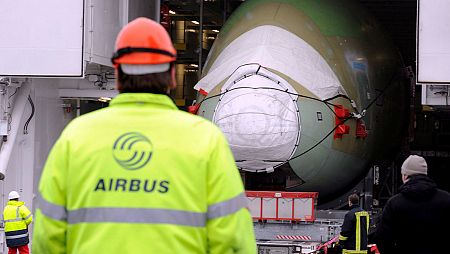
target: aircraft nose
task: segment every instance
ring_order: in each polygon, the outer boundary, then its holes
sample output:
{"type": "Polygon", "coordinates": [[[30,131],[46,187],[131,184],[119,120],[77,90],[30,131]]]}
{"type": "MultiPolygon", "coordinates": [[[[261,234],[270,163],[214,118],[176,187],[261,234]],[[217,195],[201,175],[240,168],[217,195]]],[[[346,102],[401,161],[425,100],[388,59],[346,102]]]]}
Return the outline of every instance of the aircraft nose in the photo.
{"type": "Polygon", "coordinates": [[[275,81],[261,76],[255,75],[238,81],[223,94],[217,106],[213,120],[222,130],[227,138],[236,160],[237,164],[241,169],[249,171],[271,171],[276,166],[290,158],[295,151],[298,143],[300,132],[300,118],[297,107],[296,97],[286,93],[286,89],[282,87],[275,81]]]}

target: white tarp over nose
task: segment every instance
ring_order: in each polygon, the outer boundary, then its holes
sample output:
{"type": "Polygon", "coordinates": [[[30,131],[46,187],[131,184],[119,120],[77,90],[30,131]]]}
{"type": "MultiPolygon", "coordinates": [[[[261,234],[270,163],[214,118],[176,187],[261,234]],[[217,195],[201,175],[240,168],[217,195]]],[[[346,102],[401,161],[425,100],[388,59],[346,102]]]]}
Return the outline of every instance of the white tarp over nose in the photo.
{"type": "Polygon", "coordinates": [[[218,84],[232,74],[241,65],[252,63],[256,63],[268,68],[276,70],[288,76],[303,86],[310,91],[320,99],[325,99],[330,98],[339,94],[346,94],[335,74],[323,57],[310,45],[301,38],[294,34],[286,30],[279,27],[268,25],[264,25],[255,28],[241,35],[228,45],[221,53],[212,65],[207,75],[201,79],[195,87],[198,90],[202,89],[209,92],[218,84]]]}
{"type": "Polygon", "coordinates": [[[291,158],[298,145],[300,133],[300,117],[298,112],[296,91],[291,87],[287,81],[257,65],[246,65],[237,69],[224,85],[221,92],[223,93],[217,106],[212,120],[219,126],[226,136],[239,167],[245,170],[254,171],[271,171],[274,167],[291,158]]]}

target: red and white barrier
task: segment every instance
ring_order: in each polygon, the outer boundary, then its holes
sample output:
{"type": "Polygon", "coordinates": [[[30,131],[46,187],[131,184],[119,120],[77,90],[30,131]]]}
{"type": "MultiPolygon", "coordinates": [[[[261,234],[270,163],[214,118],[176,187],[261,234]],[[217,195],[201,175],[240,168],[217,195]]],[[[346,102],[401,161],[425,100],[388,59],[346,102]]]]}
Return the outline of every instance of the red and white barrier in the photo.
{"type": "Polygon", "coordinates": [[[303,236],[293,235],[295,236],[289,235],[276,235],[276,238],[282,240],[301,240],[308,241],[312,239],[311,236],[303,236]]]}

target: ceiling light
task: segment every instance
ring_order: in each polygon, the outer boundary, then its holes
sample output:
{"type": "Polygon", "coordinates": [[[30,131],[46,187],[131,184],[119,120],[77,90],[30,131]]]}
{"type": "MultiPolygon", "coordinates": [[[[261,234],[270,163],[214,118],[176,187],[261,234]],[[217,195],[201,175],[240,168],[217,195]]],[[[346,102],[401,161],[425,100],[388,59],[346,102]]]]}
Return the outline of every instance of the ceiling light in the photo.
{"type": "Polygon", "coordinates": [[[173,15],[177,14],[176,13],[175,11],[171,10],[169,10],[169,13],[173,15]]]}
{"type": "Polygon", "coordinates": [[[199,66],[196,64],[190,64],[189,66],[197,68],[199,66]]]}
{"type": "Polygon", "coordinates": [[[211,30],[216,33],[219,33],[219,30],[215,29],[211,30]]]}
{"type": "Polygon", "coordinates": [[[191,21],[193,24],[198,25],[199,25],[199,22],[197,21],[191,21]]]}
{"type": "Polygon", "coordinates": [[[111,101],[111,98],[107,97],[102,97],[98,98],[98,101],[104,102],[108,102],[111,101]]]}
{"type": "Polygon", "coordinates": [[[184,31],[189,32],[196,32],[196,30],[194,29],[187,29],[184,31]]]}

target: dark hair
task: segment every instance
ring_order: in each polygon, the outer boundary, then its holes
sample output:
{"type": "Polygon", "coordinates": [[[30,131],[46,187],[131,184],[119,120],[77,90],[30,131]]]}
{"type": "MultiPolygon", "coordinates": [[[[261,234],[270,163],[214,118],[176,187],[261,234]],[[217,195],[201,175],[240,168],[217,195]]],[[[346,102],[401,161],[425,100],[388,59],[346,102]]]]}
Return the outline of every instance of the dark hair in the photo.
{"type": "Polygon", "coordinates": [[[348,199],[352,205],[355,205],[359,203],[359,196],[356,194],[351,194],[348,198],[348,199]]]}
{"type": "Polygon", "coordinates": [[[120,93],[146,93],[163,94],[167,94],[168,89],[171,82],[171,72],[172,66],[168,71],[161,73],[156,73],[140,75],[129,75],[123,72],[119,65],[118,72],[118,89],[120,93]]]}

